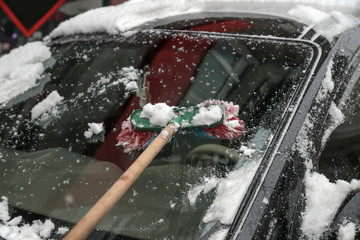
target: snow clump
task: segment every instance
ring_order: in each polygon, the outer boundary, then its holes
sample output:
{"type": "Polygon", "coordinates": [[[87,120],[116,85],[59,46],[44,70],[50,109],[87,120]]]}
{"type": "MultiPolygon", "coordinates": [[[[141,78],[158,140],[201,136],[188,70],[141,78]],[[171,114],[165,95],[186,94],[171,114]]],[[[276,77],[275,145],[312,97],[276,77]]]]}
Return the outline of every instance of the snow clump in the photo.
{"type": "Polygon", "coordinates": [[[159,103],[153,104],[149,103],[144,106],[142,111],[140,115],[141,118],[145,118],[149,119],[151,125],[154,126],[166,126],[168,122],[176,116],[176,115],[173,110],[173,107],[169,106],[165,103],[159,103]]]}
{"type": "Polygon", "coordinates": [[[229,228],[223,228],[225,229],[221,229],[212,234],[209,238],[209,240],[216,240],[225,239],[227,235],[229,228]]]}
{"type": "Polygon", "coordinates": [[[203,222],[207,223],[218,220],[223,224],[231,224],[236,214],[237,210],[243,199],[258,168],[260,161],[250,161],[252,162],[247,162],[239,169],[229,173],[226,178],[221,178],[213,177],[205,179],[202,184],[192,187],[188,193],[188,199],[191,205],[195,204],[198,197],[201,193],[205,194],[216,188],[216,196],[213,202],[207,211],[203,219],[203,222]]]}
{"type": "Polygon", "coordinates": [[[304,234],[311,239],[319,239],[321,235],[326,229],[330,225],[331,221],[340,205],[350,191],[360,188],[360,180],[352,180],[350,183],[342,180],[339,180],[334,183],[330,182],[324,175],[314,172],[311,173],[308,169],[305,175],[306,201],[306,207],[303,216],[303,222],[301,227],[304,234]]]}
{"type": "Polygon", "coordinates": [[[44,71],[44,67],[42,62],[50,58],[51,54],[50,49],[43,42],[32,42],[24,45],[13,50],[8,54],[5,55],[0,58],[0,108],[4,107],[8,101],[34,87],[38,84],[36,80],[39,79],[44,71]]]}
{"type": "Polygon", "coordinates": [[[338,240],[355,240],[356,231],[356,227],[355,223],[351,222],[347,222],[347,223],[342,224],[339,229],[338,236],[338,240]]]}
{"type": "Polygon", "coordinates": [[[253,149],[246,146],[242,145],[239,150],[239,152],[244,154],[246,156],[251,156],[256,150],[257,149],[253,149]]]}
{"type": "Polygon", "coordinates": [[[69,230],[69,228],[67,227],[59,227],[56,232],[57,235],[65,235],[69,230]]]}
{"type": "Polygon", "coordinates": [[[326,146],[325,145],[325,144],[330,137],[331,133],[340,125],[344,122],[345,118],[344,114],[341,111],[335,104],[336,103],[332,102],[331,103],[329,110],[329,114],[331,118],[331,124],[324,133],[321,143],[322,147],[326,146]]]}
{"type": "Polygon", "coordinates": [[[32,108],[31,113],[31,119],[34,120],[36,119],[44,113],[48,112],[54,107],[60,103],[64,98],[65,97],[60,96],[58,92],[56,91],[52,91],[44,100],[40,102],[32,108]]]}
{"type": "Polygon", "coordinates": [[[88,123],[89,128],[88,129],[88,130],[84,132],[84,136],[89,139],[95,134],[96,135],[97,135],[105,130],[104,129],[103,123],[88,123]]]}
{"type": "Polygon", "coordinates": [[[8,211],[8,199],[6,197],[2,197],[2,201],[0,203],[0,220],[4,222],[7,222],[10,218],[8,211]]]}
{"type": "MultiPolygon", "coordinates": [[[[44,240],[49,238],[54,230],[55,230],[55,226],[53,222],[49,218],[43,222],[39,220],[35,220],[30,224],[22,224],[22,216],[18,216],[10,220],[9,212],[8,199],[3,196],[0,205],[0,237],[7,240],[44,240]]],[[[66,227],[59,227],[55,234],[64,235],[69,229],[66,227]]]]}
{"type": "Polygon", "coordinates": [[[206,108],[204,107],[201,107],[199,108],[199,112],[193,117],[192,124],[195,125],[200,126],[204,125],[205,126],[209,126],[213,124],[213,123],[220,122],[222,119],[223,112],[222,108],[218,105],[212,105],[206,108]]]}

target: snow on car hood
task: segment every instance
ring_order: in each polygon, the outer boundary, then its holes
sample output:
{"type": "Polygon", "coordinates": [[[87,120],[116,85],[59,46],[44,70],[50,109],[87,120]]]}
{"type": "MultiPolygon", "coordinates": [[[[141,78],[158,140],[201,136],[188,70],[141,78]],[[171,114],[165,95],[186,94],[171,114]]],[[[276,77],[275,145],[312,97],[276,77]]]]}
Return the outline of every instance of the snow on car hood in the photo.
{"type": "Polygon", "coordinates": [[[359,18],[353,16],[360,8],[360,3],[356,0],[345,0],[341,1],[333,0],[241,0],[184,0],[175,2],[172,0],[155,0],[151,1],[141,0],[132,0],[119,5],[100,8],[91,10],[79,15],[60,24],[49,36],[51,38],[82,33],[106,32],[111,34],[115,34],[129,30],[150,21],[177,15],[209,11],[216,12],[250,12],[264,14],[276,15],[282,17],[290,18],[314,27],[319,33],[330,39],[335,35],[355,25],[360,22],[359,18]]]}
{"type": "Polygon", "coordinates": [[[44,65],[41,63],[51,57],[50,49],[42,42],[32,42],[13,50],[8,54],[1,57],[0,60],[0,108],[4,107],[9,100],[23,93],[37,85],[36,81],[44,71],[44,65]]]}

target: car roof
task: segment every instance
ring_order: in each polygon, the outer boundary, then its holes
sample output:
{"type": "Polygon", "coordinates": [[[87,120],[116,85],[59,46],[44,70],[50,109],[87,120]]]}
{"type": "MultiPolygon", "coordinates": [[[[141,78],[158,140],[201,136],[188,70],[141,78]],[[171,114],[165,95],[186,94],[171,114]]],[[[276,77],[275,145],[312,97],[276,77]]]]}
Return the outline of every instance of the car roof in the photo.
{"type": "Polygon", "coordinates": [[[240,13],[228,12],[224,13],[204,12],[203,13],[187,14],[161,19],[157,19],[139,26],[126,32],[117,34],[110,34],[99,32],[88,34],[77,34],[57,37],[51,40],[55,41],[58,39],[77,40],[85,39],[89,40],[92,39],[105,38],[110,39],[111,37],[118,38],[117,36],[122,34],[128,37],[139,31],[155,31],[159,30],[177,32],[175,31],[187,32],[191,31],[213,33],[237,34],[253,36],[267,36],[283,38],[299,38],[303,35],[305,35],[303,31],[315,33],[312,29],[301,23],[289,19],[267,15],[258,14],[240,13]]]}
{"type": "Polygon", "coordinates": [[[311,27],[331,41],[334,36],[360,23],[360,19],[351,15],[351,11],[338,11],[329,13],[317,5],[307,3],[307,5],[297,5],[289,1],[274,2],[266,1],[261,2],[227,1],[216,0],[216,1],[185,0],[177,3],[173,1],[164,1],[156,0],[152,1],[136,0],[131,0],[117,6],[111,6],[94,9],[79,15],[62,23],[48,36],[47,40],[69,35],[101,33],[118,34],[131,31],[135,29],[154,28],[158,25],[164,25],[169,24],[173,21],[183,20],[187,19],[193,21],[199,19],[212,18],[247,17],[256,18],[277,19],[290,19],[311,27]]]}

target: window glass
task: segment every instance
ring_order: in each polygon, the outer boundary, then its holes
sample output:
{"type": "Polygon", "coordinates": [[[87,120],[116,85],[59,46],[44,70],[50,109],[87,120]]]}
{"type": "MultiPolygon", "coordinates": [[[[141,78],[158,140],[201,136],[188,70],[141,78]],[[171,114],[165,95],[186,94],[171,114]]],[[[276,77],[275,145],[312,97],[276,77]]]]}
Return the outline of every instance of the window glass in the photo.
{"type": "Polygon", "coordinates": [[[164,102],[169,105],[184,106],[194,105],[211,98],[233,102],[240,107],[240,117],[245,123],[246,131],[241,139],[225,140],[204,138],[194,134],[178,134],[165,147],[125,196],[105,218],[98,228],[128,236],[143,238],[198,238],[205,226],[202,220],[215,195],[214,190],[200,195],[194,204],[189,203],[188,190],[212,176],[225,177],[233,170],[242,167],[241,161],[261,158],[266,148],[267,137],[274,134],[296,89],[305,77],[305,73],[314,54],[312,48],[305,44],[279,40],[198,34],[165,33],[160,31],[140,33],[123,40],[90,42],[80,41],[53,47],[53,56],[38,88],[15,100],[0,112],[0,166],[3,171],[0,181],[1,194],[8,196],[11,205],[70,222],[77,222],[141,152],[126,154],[118,147],[116,138],[121,129],[121,124],[134,109],[140,108],[146,103],[164,102]],[[56,105],[35,118],[33,108],[55,91],[64,99],[56,105]],[[104,130],[99,135],[88,136],[89,123],[102,123],[104,130]],[[239,149],[242,145],[254,150],[253,154],[247,155],[239,149]],[[137,83],[138,91],[132,90],[133,83],[137,83]]]}
{"type": "Polygon", "coordinates": [[[334,182],[339,179],[344,180],[349,182],[353,179],[360,179],[360,106],[356,101],[351,103],[353,112],[346,118],[345,122],[336,128],[332,133],[318,161],[319,167],[319,172],[325,175],[329,179],[334,182]]]}

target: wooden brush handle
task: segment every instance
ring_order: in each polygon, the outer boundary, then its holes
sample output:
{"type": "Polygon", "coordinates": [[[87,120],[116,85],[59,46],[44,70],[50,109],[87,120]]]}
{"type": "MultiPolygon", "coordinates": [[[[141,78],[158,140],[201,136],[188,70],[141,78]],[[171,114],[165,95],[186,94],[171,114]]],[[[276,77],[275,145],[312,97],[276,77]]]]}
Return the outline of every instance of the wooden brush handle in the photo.
{"type": "Polygon", "coordinates": [[[86,238],[103,218],[109,210],[113,207],[132,185],[139,176],[171,138],[175,131],[174,124],[168,124],[166,127],[134,162],[112,186],[97,202],[86,214],[63,239],[66,240],[82,240],[86,238]]]}

